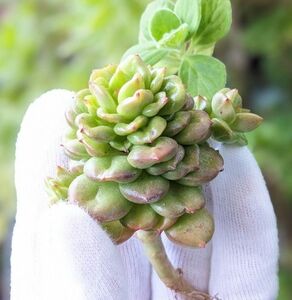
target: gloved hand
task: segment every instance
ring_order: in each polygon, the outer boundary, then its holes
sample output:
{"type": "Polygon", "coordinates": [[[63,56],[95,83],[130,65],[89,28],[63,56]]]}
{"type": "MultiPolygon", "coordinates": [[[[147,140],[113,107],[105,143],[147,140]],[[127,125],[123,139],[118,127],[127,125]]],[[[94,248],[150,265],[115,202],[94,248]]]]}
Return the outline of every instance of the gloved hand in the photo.
{"type": "MultiPolygon", "coordinates": [[[[63,90],[54,90],[43,95],[30,106],[24,118],[17,141],[15,175],[17,195],[17,208],[16,223],[13,236],[11,264],[12,269],[11,282],[11,300],[60,300],[111,300],[150,300],[183,299],[171,291],[166,289],[151,269],[137,240],[133,238],[120,246],[114,246],[103,230],[79,207],[61,203],[50,208],[44,186],[44,177],[54,176],[56,165],[67,166],[68,162],[60,146],[63,132],[66,127],[64,112],[73,100],[74,94],[63,90]]],[[[218,176],[207,189],[208,207],[214,214],[216,229],[213,239],[205,249],[189,249],[175,246],[165,238],[164,243],[173,264],[184,271],[184,276],[197,288],[224,299],[248,299],[267,300],[276,298],[277,290],[277,270],[278,250],[276,220],[265,184],[259,169],[254,159],[247,149],[230,146],[218,146],[225,161],[225,171],[218,176]]]]}

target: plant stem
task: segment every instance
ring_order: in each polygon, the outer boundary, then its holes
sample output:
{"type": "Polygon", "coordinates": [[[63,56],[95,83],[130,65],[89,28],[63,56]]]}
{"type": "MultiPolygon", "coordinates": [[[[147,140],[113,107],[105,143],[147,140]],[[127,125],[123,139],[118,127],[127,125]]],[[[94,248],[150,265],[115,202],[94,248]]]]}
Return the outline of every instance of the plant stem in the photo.
{"type": "Polygon", "coordinates": [[[209,295],[202,292],[198,291],[189,283],[183,278],[181,269],[175,269],[172,265],[168,258],[160,236],[160,234],[154,231],[143,231],[141,230],[137,232],[137,236],[143,245],[144,251],[148,259],[161,280],[163,281],[166,286],[176,292],[184,294],[186,297],[186,299],[203,300],[207,300],[212,299],[209,295]]]}

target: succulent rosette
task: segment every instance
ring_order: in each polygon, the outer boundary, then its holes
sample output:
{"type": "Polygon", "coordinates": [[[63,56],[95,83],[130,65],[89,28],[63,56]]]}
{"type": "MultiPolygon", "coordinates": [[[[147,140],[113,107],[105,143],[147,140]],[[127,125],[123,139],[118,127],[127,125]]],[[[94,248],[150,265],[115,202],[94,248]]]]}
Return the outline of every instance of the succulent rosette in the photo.
{"type": "Polygon", "coordinates": [[[191,97],[179,76],[170,74],[165,67],[147,65],[138,55],[130,55],[118,65],[109,65],[104,68],[94,70],[90,77],[88,87],[76,93],[74,103],[65,113],[68,129],[64,136],[62,145],[65,153],[69,158],[69,169],[58,167],[55,178],[46,178],[46,186],[52,202],[65,201],[76,204],[85,209],[104,229],[116,244],[122,243],[132,237],[135,232],[142,243],[148,258],[161,279],[168,287],[197,299],[210,299],[208,295],[197,291],[186,281],[182,278],[181,273],[173,268],[166,256],[157,255],[165,251],[159,235],[164,232],[171,241],[180,245],[192,247],[204,247],[211,238],[214,231],[213,218],[205,208],[204,186],[214,179],[223,168],[223,160],[219,152],[211,147],[208,142],[211,137],[219,142],[246,144],[244,132],[251,131],[261,123],[261,118],[242,107],[242,101],[238,91],[225,88],[214,94],[212,98],[201,96],[191,97]]]}
{"type": "Polygon", "coordinates": [[[66,119],[69,125],[63,141],[64,151],[71,160],[71,170],[58,168],[57,177],[46,179],[53,202],[61,199],[76,203],[87,210],[92,217],[101,223],[116,243],[124,242],[138,230],[161,232],[165,231],[170,240],[180,244],[195,247],[203,247],[210,239],[213,233],[213,219],[204,207],[205,201],[202,186],[212,180],[223,168],[223,160],[219,153],[208,145],[207,141],[212,133],[212,122],[207,112],[195,108],[195,101],[187,92],[180,78],[175,75],[168,76],[165,68],[153,68],[146,65],[138,55],[129,57],[119,65],[110,65],[102,69],[94,70],[89,78],[89,88],[78,92],[73,106],[66,111],[66,119]],[[200,230],[188,235],[188,229],[197,228],[196,224],[203,224],[200,230]]]}
{"type": "Polygon", "coordinates": [[[209,103],[206,98],[200,97],[195,97],[196,106],[208,112],[212,120],[212,135],[214,139],[228,144],[235,143],[242,145],[247,145],[247,140],[244,134],[245,132],[249,132],[257,128],[261,124],[263,119],[259,116],[242,107],[242,99],[237,89],[224,88],[214,95],[209,103]]]}

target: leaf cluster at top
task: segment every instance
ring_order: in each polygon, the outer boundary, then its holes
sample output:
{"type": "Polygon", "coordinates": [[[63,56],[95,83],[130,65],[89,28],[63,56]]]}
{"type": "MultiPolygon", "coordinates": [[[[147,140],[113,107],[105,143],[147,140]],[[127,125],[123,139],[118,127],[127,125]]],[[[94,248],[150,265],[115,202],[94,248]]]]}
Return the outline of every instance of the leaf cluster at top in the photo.
{"type": "Polygon", "coordinates": [[[224,87],[226,83],[226,73],[225,66],[218,60],[212,57],[213,52],[216,42],[226,35],[230,28],[231,24],[232,16],[230,0],[156,0],[149,4],[143,14],[140,21],[139,42],[125,53],[124,57],[133,54],[139,54],[148,64],[159,66],[166,66],[170,74],[178,74],[186,85],[190,93],[195,96],[200,94],[210,99],[219,89],[224,87]]]}

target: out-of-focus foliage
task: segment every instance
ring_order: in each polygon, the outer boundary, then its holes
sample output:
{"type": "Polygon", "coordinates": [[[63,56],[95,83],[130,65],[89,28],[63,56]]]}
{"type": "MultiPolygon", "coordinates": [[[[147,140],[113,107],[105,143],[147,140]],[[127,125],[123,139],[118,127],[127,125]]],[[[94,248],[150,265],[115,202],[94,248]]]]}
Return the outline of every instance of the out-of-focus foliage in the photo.
{"type": "Polygon", "coordinates": [[[244,37],[246,46],[250,52],[252,54],[260,56],[262,60],[261,65],[268,79],[279,85],[292,90],[291,80],[292,76],[292,3],[289,8],[283,5],[276,7],[271,13],[270,11],[256,19],[248,26],[244,37]]]}
{"type": "Polygon", "coordinates": [[[292,125],[292,119],[291,115],[292,107],[292,19],[292,3],[285,5],[285,1],[279,1],[278,6],[266,7],[266,12],[262,13],[258,18],[254,18],[247,27],[243,35],[245,47],[249,50],[249,54],[257,58],[261,74],[257,83],[260,88],[256,87],[257,91],[257,103],[259,110],[265,113],[266,122],[255,132],[251,136],[251,140],[257,159],[266,172],[266,176],[270,177],[291,200],[292,198],[292,174],[291,169],[292,161],[292,157],[288,149],[292,149],[292,135],[289,129],[292,125]],[[273,90],[278,92],[273,95],[273,90]]]}
{"type": "Polygon", "coordinates": [[[291,170],[292,162],[292,157],[291,152],[287,149],[292,149],[292,135],[290,130],[291,126],[291,111],[287,111],[280,113],[272,119],[268,119],[256,132],[250,135],[250,144],[255,154],[260,165],[264,168],[266,177],[269,177],[269,180],[276,182],[287,196],[292,197],[292,190],[291,186],[292,180],[292,174],[291,170]]]}
{"type": "MultiPolygon", "coordinates": [[[[74,0],[70,1],[48,0],[1,0],[0,5],[0,181],[0,246],[8,221],[14,215],[15,198],[13,184],[13,171],[14,145],[22,116],[30,101],[45,91],[52,88],[64,88],[77,90],[86,85],[86,81],[92,69],[110,62],[117,62],[127,48],[137,43],[138,22],[143,9],[150,0],[74,0]]],[[[227,66],[230,87],[240,87],[240,92],[244,97],[245,104],[266,118],[264,124],[249,136],[250,144],[268,181],[275,209],[279,216],[280,236],[282,247],[282,263],[284,267],[280,277],[281,289],[279,300],[287,300],[291,298],[292,257],[283,259],[285,253],[291,253],[291,243],[290,214],[286,211],[292,206],[292,182],[292,132],[292,0],[233,0],[233,24],[231,34],[221,42],[216,53],[227,66]]]]}
{"type": "Polygon", "coordinates": [[[278,300],[287,300],[291,299],[291,291],[292,279],[291,274],[289,271],[283,270],[280,274],[279,278],[280,284],[280,291],[279,295],[278,300]]]}

